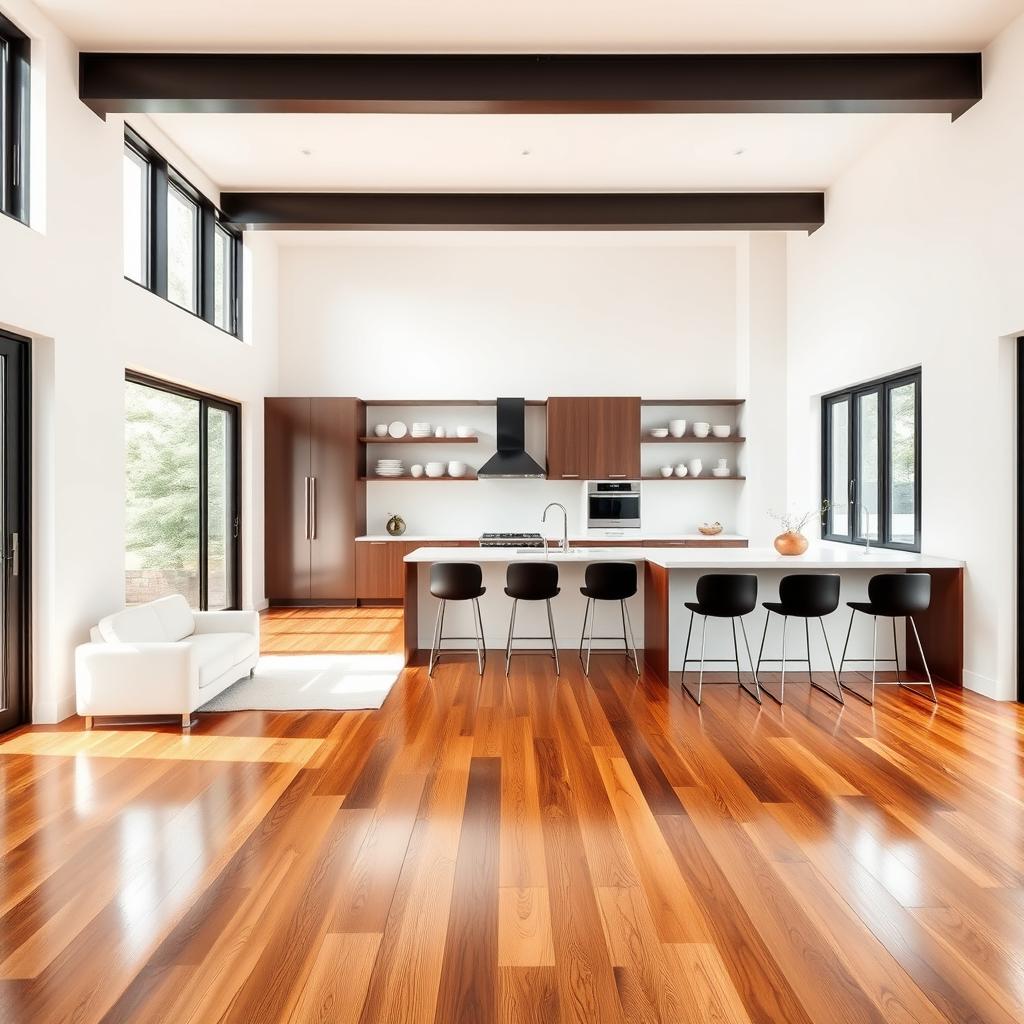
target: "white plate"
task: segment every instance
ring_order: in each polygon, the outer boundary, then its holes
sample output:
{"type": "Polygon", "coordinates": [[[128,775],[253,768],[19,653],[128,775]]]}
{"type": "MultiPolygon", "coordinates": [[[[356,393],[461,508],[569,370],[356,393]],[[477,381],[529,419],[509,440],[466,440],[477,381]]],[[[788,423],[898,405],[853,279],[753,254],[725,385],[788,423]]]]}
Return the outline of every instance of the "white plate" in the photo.
{"type": "Polygon", "coordinates": [[[408,431],[405,423],[401,421],[394,421],[389,425],[388,430],[389,435],[394,438],[402,438],[406,435],[408,431]]]}

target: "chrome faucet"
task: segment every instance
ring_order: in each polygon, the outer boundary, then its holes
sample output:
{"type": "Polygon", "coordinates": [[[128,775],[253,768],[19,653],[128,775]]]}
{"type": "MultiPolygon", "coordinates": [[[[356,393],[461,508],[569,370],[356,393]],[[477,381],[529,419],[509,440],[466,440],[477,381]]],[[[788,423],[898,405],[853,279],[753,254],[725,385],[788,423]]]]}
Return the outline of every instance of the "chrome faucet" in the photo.
{"type": "Polygon", "coordinates": [[[556,502],[552,502],[547,505],[542,516],[542,524],[546,523],[546,518],[548,511],[552,508],[556,508],[562,511],[563,515],[563,538],[561,542],[559,550],[564,553],[567,553],[569,549],[567,517],[567,512],[564,506],[556,502]]]}

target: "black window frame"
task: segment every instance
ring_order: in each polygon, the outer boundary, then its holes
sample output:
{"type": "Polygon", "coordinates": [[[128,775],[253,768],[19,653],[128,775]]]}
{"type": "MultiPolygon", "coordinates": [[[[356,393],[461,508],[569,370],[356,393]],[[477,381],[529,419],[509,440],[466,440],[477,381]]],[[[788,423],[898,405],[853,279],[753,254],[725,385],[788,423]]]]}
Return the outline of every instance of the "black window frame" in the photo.
{"type": "Polygon", "coordinates": [[[833,532],[833,509],[822,514],[822,540],[863,545],[868,542],[861,532],[860,497],[857,475],[861,452],[860,429],[860,399],[876,393],[878,400],[878,537],[869,539],[873,547],[915,552],[920,552],[922,515],[921,492],[921,414],[923,398],[921,368],[917,367],[826,394],[821,400],[821,499],[847,508],[847,531],[843,534],[833,532]],[[915,384],[914,507],[914,541],[909,543],[891,539],[891,395],[893,391],[908,384],[915,384]],[[833,406],[847,402],[847,489],[842,501],[831,493],[833,406]]]}
{"type": "Polygon", "coordinates": [[[134,130],[126,124],[124,146],[145,161],[148,168],[146,221],[148,228],[148,268],[147,283],[143,284],[124,274],[125,280],[147,290],[232,337],[242,340],[242,316],[243,248],[241,231],[229,222],[223,213],[184,176],[134,130]],[[196,309],[192,310],[175,302],[168,297],[167,209],[169,188],[175,188],[198,205],[198,220],[195,252],[196,280],[196,309]],[[231,297],[228,327],[217,325],[215,317],[215,256],[214,233],[217,226],[221,227],[232,241],[232,256],[231,297]]]}
{"type": "Polygon", "coordinates": [[[171,383],[149,375],[128,370],[125,374],[125,383],[146,387],[196,401],[198,405],[199,425],[199,532],[200,610],[208,610],[209,584],[209,410],[214,409],[228,413],[232,420],[230,493],[234,509],[232,526],[231,581],[233,604],[222,610],[239,610],[242,606],[242,472],[241,452],[242,409],[240,404],[208,393],[171,383]]]}
{"type": "Polygon", "coordinates": [[[0,212],[25,224],[29,222],[29,179],[30,73],[31,43],[28,36],[0,12],[0,212]]]}

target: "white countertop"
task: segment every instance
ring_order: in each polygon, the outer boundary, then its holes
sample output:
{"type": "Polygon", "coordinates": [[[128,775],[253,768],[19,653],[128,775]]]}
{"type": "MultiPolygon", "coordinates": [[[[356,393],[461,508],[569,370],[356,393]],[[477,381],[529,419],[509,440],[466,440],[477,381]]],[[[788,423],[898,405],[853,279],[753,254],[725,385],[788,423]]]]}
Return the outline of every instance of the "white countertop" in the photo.
{"type": "MultiPolygon", "coordinates": [[[[726,542],[747,541],[746,537],[725,532],[711,536],[704,535],[697,532],[681,533],[647,530],[615,531],[604,530],[591,530],[569,534],[569,540],[573,543],[607,541],[634,541],[643,542],[649,540],[680,541],[709,541],[726,542]]],[[[479,536],[455,535],[433,534],[404,534],[400,536],[393,536],[386,534],[363,535],[356,538],[357,541],[394,541],[420,543],[435,541],[457,541],[478,540],[479,536]]],[[[560,539],[548,537],[549,545],[557,545],[560,539]]]]}
{"type": "MultiPolygon", "coordinates": [[[[813,546],[803,556],[781,556],[772,548],[694,548],[690,549],[626,547],[611,549],[576,548],[566,553],[549,549],[548,560],[555,562],[578,563],[607,560],[647,561],[666,569],[718,569],[829,570],[962,568],[963,561],[921,554],[874,548],[866,555],[862,547],[813,546]]],[[[405,562],[428,563],[440,561],[455,561],[495,563],[543,558],[543,549],[485,548],[474,547],[452,548],[422,547],[405,556],[405,562]]]]}

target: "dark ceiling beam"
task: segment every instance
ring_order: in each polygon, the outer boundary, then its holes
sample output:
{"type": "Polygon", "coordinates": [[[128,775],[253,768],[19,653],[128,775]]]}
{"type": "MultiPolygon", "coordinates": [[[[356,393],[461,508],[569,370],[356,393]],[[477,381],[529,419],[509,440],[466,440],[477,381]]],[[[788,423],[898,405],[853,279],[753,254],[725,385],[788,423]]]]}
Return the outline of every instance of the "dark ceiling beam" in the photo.
{"type": "Polygon", "coordinates": [[[220,197],[220,207],[230,221],[247,229],[282,230],[717,230],[815,230],[824,223],[824,194],[820,192],[692,193],[394,193],[225,192],[220,197]]]}
{"type": "Polygon", "coordinates": [[[947,113],[956,118],[982,97],[980,53],[801,54],[497,55],[95,53],[80,53],[80,98],[97,113],[221,112],[552,113],[891,113],[947,113]]]}

